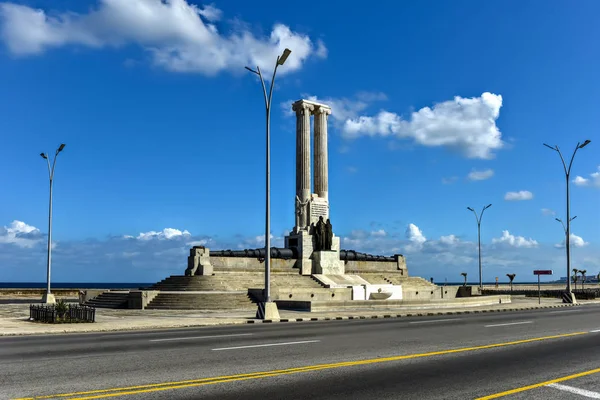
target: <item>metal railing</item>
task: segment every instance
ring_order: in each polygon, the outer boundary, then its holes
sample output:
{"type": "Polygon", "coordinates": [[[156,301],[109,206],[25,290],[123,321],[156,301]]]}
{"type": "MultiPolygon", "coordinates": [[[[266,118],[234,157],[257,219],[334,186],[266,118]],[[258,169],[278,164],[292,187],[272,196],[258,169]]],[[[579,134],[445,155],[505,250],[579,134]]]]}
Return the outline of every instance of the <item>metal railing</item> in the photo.
{"type": "Polygon", "coordinates": [[[67,323],[72,322],[95,322],[95,308],[86,306],[71,305],[63,312],[59,312],[55,306],[30,305],[30,320],[48,323],[52,323],[63,322],[67,323]]]}

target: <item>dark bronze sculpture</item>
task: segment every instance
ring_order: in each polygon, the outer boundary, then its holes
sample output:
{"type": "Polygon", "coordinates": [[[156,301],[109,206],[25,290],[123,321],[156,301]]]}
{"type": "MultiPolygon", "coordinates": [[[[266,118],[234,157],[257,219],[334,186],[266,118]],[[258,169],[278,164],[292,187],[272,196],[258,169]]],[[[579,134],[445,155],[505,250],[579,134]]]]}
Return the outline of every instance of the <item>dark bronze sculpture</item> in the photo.
{"type": "Polygon", "coordinates": [[[314,227],[313,231],[315,238],[315,246],[314,251],[331,251],[333,234],[332,231],[332,226],[329,219],[325,223],[324,221],[322,215],[314,227]]]}
{"type": "Polygon", "coordinates": [[[332,241],[333,237],[332,226],[330,219],[327,219],[325,226],[325,243],[324,250],[328,250],[328,251],[332,250],[332,241]]]}

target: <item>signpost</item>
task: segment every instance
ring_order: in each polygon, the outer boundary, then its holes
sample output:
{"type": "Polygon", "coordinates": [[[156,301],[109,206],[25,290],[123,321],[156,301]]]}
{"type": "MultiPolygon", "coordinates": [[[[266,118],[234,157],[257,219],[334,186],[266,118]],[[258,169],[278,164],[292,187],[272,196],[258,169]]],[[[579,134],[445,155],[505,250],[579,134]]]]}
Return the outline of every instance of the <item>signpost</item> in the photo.
{"type": "Polygon", "coordinates": [[[540,279],[540,275],[552,275],[554,271],[550,270],[535,270],[533,271],[534,275],[537,275],[538,279],[538,303],[541,304],[541,294],[540,279]]]}

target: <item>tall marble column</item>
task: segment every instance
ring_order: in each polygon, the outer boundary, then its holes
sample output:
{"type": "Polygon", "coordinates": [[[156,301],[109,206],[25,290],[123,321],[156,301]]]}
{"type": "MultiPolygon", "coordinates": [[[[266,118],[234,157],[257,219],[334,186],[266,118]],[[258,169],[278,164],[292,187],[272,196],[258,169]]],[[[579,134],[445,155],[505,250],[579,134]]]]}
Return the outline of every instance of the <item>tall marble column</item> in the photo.
{"type": "Polygon", "coordinates": [[[296,221],[296,230],[306,229],[309,224],[308,211],[308,203],[310,199],[311,186],[310,177],[310,119],[314,106],[301,100],[294,103],[292,108],[296,113],[296,143],[297,147],[296,152],[296,212],[297,216],[296,221]]]}
{"type": "Polygon", "coordinates": [[[321,198],[328,200],[328,157],[327,116],[331,114],[331,108],[321,105],[316,107],[314,113],[315,117],[314,122],[314,185],[315,193],[321,198]]]}

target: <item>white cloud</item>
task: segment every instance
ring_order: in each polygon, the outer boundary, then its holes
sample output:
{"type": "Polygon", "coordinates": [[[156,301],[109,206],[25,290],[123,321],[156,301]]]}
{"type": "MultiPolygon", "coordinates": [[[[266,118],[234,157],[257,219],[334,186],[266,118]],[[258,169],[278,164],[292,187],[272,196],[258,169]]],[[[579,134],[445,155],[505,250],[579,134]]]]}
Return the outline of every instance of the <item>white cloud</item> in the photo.
{"type": "Polygon", "coordinates": [[[467,178],[472,181],[476,181],[485,180],[490,178],[494,175],[494,171],[491,169],[485,169],[487,170],[476,171],[478,170],[473,170],[468,174],[467,178]]]}
{"type": "Polygon", "coordinates": [[[185,244],[190,247],[199,246],[206,246],[210,240],[208,239],[202,239],[204,240],[199,240],[188,242],[185,244]]]}
{"type": "MultiPolygon", "coordinates": [[[[188,236],[183,233],[174,240],[137,240],[133,238],[124,241],[122,236],[114,236],[98,239],[71,241],[62,241],[52,254],[56,268],[53,276],[56,281],[121,281],[154,283],[170,275],[181,275],[185,268],[190,246],[206,244],[212,250],[262,247],[262,235],[238,235],[234,237],[222,238],[207,236],[188,236]]],[[[477,276],[477,242],[462,240],[453,233],[436,239],[426,238],[423,232],[414,224],[408,226],[392,225],[371,224],[370,230],[357,229],[348,235],[340,233],[343,249],[379,255],[405,254],[410,276],[435,277],[436,283],[461,281],[460,272],[467,272],[469,276],[477,276]],[[385,229],[386,235],[371,234],[385,229]]],[[[14,223],[0,229],[0,274],[6,281],[26,281],[32,276],[45,276],[46,260],[46,238],[33,227],[14,223]],[[20,246],[5,239],[9,230],[28,231],[33,237],[40,238],[37,246],[30,247],[20,246]]],[[[491,243],[483,241],[482,248],[484,281],[493,281],[493,276],[505,277],[506,273],[516,273],[518,277],[530,276],[532,265],[542,265],[547,269],[563,270],[565,257],[557,257],[552,244],[540,244],[534,247],[516,247],[506,243],[491,243]]],[[[580,238],[573,238],[573,246],[585,244],[572,254],[573,264],[590,270],[600,266],[600,247],[593,243],[588,244],[580,238]]],[[[276,234],[272,242],[274,247],[283,247],[283,242],[276,234]]],[[[515,239],[514,243],[530,243],[532,239],[521,241],[515,239]]]]}
{"type": "Polygon", "coordinates": [[[556,216],[556,212],[553,210],[546,208],[542,208],[541,211],[543,215],[550,216],[556,216]]]}
{"type": "Polygon", "coordinates": [[[427,240],[420,228],[414,224],[410,223],[407,228],[405,234],[406,238],[409,240],[410,244],[405,247],[405,251],[413,251],[421,249],[423,245],[427,240]]]}
{"type": "MultiPolygon", "coordinates": [[[[263,234],[252,237],[247,238],[243,238],[237,245],[237,249],[249,249],[264,248],[265,244],[265,235],[263,234]]],[[[275,236],[272,234],[270,234],[270,247],[283,247],[284,241],[284,236],[275,236]]]]}
{"type": "Polygon", "coordinates": [[[452,235],[445,236],[441,236],[439,240],[442,244],[449,245],[454,245],[459,243],[460,241],[455,235],[451,234],[452,235]]]}
{"type": "Polygon", "coordinates": [[[574,184],[580,186],[589,186],[596,187],[600,188],[600,166],[598,166],[598,171],[590,174],[590,178],[585,178],[577,175],[573,181],[574,184]]]}
{"type": "Polygon", "coordinates": [[[517,192],[507,192],[503,198],[507,201],[519,201],[530,200],[533,198],[533,194],[529,191],[519,191],[517,192]]]}
{"type": "MultiPolygon", "coordinates": [[[[305,93],[301,93],[301,98],[307,100],[329,105],[332,111],[331,116],[332,120],[339,128],[343,128],[344,121],[357,117],[364,111],[374,102],[387,100],[387,96],[383,93],[362,91],[357,93],[354,97],[350,98],[345,97],[339,98],[326,97],[322,98],[317,96],[305,93]]],[[[282,109],[287,116],[293,116],[292,103],[298,99],[291,99],[281,103],[282,109]]]]}
{"type": "MultiPolygon", "coordinates": [[[[168,240],[191,236],[190,232],[186,230],[182,231],[177,229],[171,228],[166,228],[159,232],[151,231],[139,234],[136,239],[141,240],[164,239],[168,240]]],[[[126,236],[127,238],[131,238],[131,236],[126,236]]]]}
{"type": "Polygon", "coordinates": [[[379,230],[371,232],[371,236],[378,237],[384,237],[388,234],[387,233],[384,229],[379,229],[379,230]]]}
{"type": "MultiPolygon", "coordinates": [[[[33,226],[29,225],[22,221],[14,220],[10,225],[0,228],[0,243],[11,243],[24,248],[31,248],[40,242],[43,238],[43,236],[39,229],[33,226]]],[[[53,248],[57,245],[53,242],[53,248]]]]}
{"type": "Polygon", "coordinates": [[[411,114],[409,118],[405,119],[398,114],[387,111],[381,111],[375,116],[339,116],[346,119],[343,128],[343,135],[349,139],[361,136],[371,136],[392,137],[400,139],[412,139],[415,143],[426,146],[445,147],[455,150],[469,158],[489,159],[494,157],[494,151],[502,148],[504,144],[501,138],[501,133],[496,124],[502,104],[502,96],[486,92],[479,97],[471,98],[465,98],[458,96],[451,100],[436,104],[432,107],[425,107],[411,114]]]}
{"type": "Polygon", "coordinates": [[[243,66],[259,66],[266,71],[272,70],[274,61],[285,47],[292,49],[292,53],[280,73],[284,74],[297,70],[312,56],[323,58],[327,56],[327,49],[321,41],[315,43],[306,35],[291,31],[286,25],[276,23],[268,36],[256,36],[241,23],[234,24],[225,34],[219,31],[215,23],[221,18],[221,11],[212,6],[198,6],[183,0],[100,0],[98,5],[85,14],[71,12],[55,13],[12,3],[0,3],[1,35],[7,47],[13,54],[23,56],[39,54],[49,49],[75,45],[93,48],[118,47],[135,44],[146,50],[155,64],[171,71],[200,73],[210,76],[225,70],[243,72],[243,66]]]}
{"type": "MultiPolygon", "coordinates": [[[[588,245],[590,243],[586,242],[585,242],[583,238],[572,233],[570,235],[570,246],[575,247],[584,247],[588,245]]],[[[566,240],[562,239],[564,240],[560,243],[555,245],[556,248],[564,248],[566,245],[566,240]]]]}
{"type": "Polygon", "coordinates": [[[527,239],[522,236],[515,236],[510,234],[508,230],[503,230],[501,238],[493,238],[492,241],[493,244],[504,244],[512,247],[525,248],[532,248],[538,246],[538,242],[531,238],[527,239]]]}

